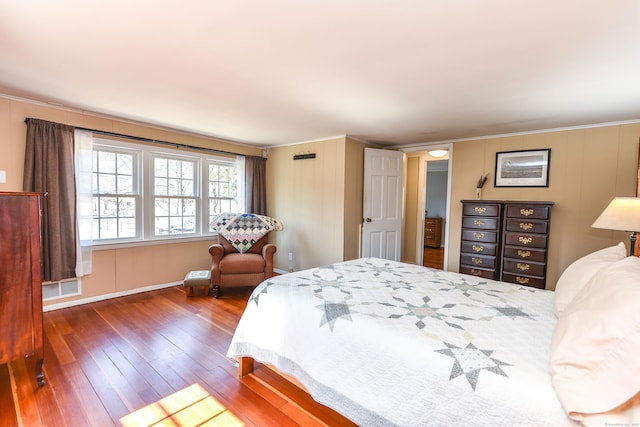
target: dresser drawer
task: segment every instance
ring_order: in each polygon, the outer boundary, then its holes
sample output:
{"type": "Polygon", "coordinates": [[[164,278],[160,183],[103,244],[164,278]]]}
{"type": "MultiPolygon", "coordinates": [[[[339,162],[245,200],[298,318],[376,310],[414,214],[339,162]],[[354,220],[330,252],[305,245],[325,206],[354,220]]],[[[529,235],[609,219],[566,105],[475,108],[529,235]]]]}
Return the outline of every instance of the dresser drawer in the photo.
{"type": "Polygon", "coordinates": [[[472,267],[481,267],[489,269],[494,269],[496,265],[496,256],[489,256],[474,254],[461,253],[460,261],[461,265],[466,265],[472,267]]]}
{"type": "Polygon", "coordinates": [[[505,234],[505,244],[508,245],[524,247],[545,248],[547,247],[547,237],[543,235],[538,235],[522,233],[512,232],[507,231],[505,234]]]}
{"type": "Polygon", "coordinates": [[[494,217],[498,217],[500,210],[499,205],[495,204],[465,204],[463,207],[463,216],[475,216],[494,217]]]}
{"type": "Polygon", "coordinates": [[[545,279],[541,278],[529,277],[525,275],[521,275],[504,273],[502,277],[502,281],[536,288],[543,289],[545,288],[545,279]]]}
{"type": "Polygon", "coordinates": [[[475,268],[467,266],[462,265],[459,269],[459,273],[466,274],[481,277],[489,279],[495,279],[495,274],[496,274],[495,270],[488,270],[479,268],[475,268]]]}
{"type": "Polygon", "coordinates": [[[463,228],[481,229],[496,230],[498,227],[498,218],[473,217],[463,217],[462,224],[463,228]]]}
{"type": "Polygon", "coordinates": [[[538,206],[534,205],[511,205],[511,204],[507,206],[506,215],[508,218],[531,219],[549,219],[550,207],[551,206],[545,205],[538,206]]]}
{"type": "Polygon", "coordinates": [[[540,220],[507,219],[506,223],[506,227],[507,231],[517,231],[530,233],[547,234],[548,230],[548,221],[540,220]]]}
{"type": "Polygon", "coordinates": [[[546,262],[546,251],[543,249],[528,248],[518,247],[505,246],[503,256],[506,258],[516,259],[520,260],[538,262],[546,262]]]}
{"type": "Polygon", "coordinates": [[[472,241],[476,242],[495,243],[497,242],[497,232],[493,231],[471,230],[462,230],[462,240],[472,241]]]}
{"type": "Polygon", "coordinates": [[[492,256],[496,255],[496,244],[494,243],[473,242],[467,241],[461,241],[461,252],[466,253],[474,254],[478,254],[492,256]]]}
{"type": "Polygon", "coordinates": [[[545,264],[519,260],[504,259],[502,267],[504,273],[508,273],[518,275],[518,274],[523,275],[531,276],[544,277],[545,269],[545,264]]]}

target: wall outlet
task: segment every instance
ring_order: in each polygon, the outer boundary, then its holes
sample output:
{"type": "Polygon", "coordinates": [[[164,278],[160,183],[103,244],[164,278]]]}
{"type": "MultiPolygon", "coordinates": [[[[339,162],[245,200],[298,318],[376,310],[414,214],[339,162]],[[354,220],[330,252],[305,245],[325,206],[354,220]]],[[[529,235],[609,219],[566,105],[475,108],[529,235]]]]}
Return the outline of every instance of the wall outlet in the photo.
{"type": "Polygon", "coordinates": [[[293,254],[294,253],[290,252],[288,254],[288,260],[291,261],[293,260],[293,254]]]}
{"type": "Polygon", "coordinates": [[[0,183],[6,183],[6,171],[4,170],[0,170],[0,183]]]}

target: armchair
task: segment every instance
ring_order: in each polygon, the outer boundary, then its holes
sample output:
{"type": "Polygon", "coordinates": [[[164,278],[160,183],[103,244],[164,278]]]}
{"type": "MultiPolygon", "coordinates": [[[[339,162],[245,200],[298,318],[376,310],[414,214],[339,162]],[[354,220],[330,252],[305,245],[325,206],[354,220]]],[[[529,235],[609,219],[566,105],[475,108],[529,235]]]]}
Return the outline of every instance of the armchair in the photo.
{"type": "Polygon", "coordinates": [[[222,235],[218,235],[218,243],[210,246],[209,251],[212,257],[211,274],[211,283],[214,297],[219,298],[221,288],[230,287],[255,286],[274,275],[273,268],[273,258],[277,249],[275,245],[268,243],[268,233],[254,243],[248,251],[241,253],[222,235]]]}

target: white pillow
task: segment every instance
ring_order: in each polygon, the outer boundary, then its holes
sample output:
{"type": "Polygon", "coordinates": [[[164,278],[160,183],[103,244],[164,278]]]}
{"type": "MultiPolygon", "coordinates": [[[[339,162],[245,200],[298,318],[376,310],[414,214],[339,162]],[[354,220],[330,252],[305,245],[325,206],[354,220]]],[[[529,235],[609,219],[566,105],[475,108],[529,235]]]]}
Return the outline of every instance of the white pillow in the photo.
{"type": "Polygon", "coordinates": [[[569,416],[588,425],[596,425],[606,418],[611,425],[639,425],[640,421],[640,409],[638,395],[640,391],[640,257],[627,257],[601,269],[577,295],[561,314],[553,334],[551,350],[551,369],[552,383],[561,402],[569,416]]]}
{"type": "Polygon", "coordinates": [[[567,267],[558,280],[556,284],[554,299],[555,305],[556,315],[559,316],[568,304],[572,301],[575,296],[600,269],[625,258],[627,255],[625,244],[621,242],[618,245],[599,250],[583,257],[577,260],[567,267]]]}

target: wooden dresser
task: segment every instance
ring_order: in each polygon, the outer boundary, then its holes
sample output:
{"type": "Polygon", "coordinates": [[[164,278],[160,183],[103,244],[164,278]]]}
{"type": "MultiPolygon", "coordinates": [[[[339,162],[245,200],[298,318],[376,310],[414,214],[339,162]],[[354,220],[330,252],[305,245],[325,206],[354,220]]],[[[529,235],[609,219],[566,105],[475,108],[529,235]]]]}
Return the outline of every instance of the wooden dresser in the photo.
{"type": "Polygon", "coordinates": [[[40,236],[40,194],[32,193],[12,193],[0,192],[0,326],[0,364],[7,363],[15,359],[35,356],[36,380],[40,387],[45,383],[42,370],[43,360],[43,343],[42,282],[40,236]]]}
{"type": "Polygon", "coordinates": [[[470,201],[463,201],[461,248],[460,261],[460,272],[497,280],[500,272],[499,265],[500,232],[502,213],[502,203],[489,201],[470,201]]]}
{"type": "Polygon", "coordinates": [[[550,212],[553,202],[504,202],[504,236],[502,244],[502,280],[507,282],[521,284],[543,289],[545,289],[550,212]]]}
{"type": "Polygon", "coordinates": [[[550,213],[553,202],[541,201],[525,201],[463,200],[462,229],[461,239],[460,272],[502,281],[545,289],[550,213]]]}
{"type": "Polygon", "coordinates": [[[427,217],[424,221],[424,246],[434,247],[437,248],[441,246],[442,232],[442,218],[438,217],[427,217]]]}

